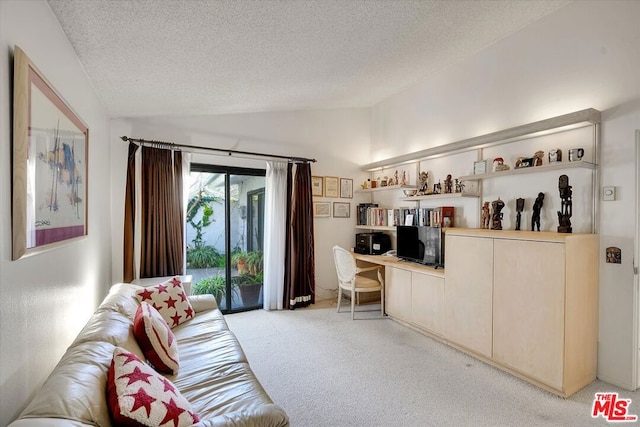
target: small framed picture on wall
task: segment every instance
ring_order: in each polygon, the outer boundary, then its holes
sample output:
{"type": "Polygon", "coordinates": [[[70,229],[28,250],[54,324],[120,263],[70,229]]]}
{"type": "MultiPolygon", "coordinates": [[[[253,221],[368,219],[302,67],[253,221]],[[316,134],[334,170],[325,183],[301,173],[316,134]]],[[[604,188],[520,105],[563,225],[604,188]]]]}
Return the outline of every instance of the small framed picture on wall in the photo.
{"type": "Polygon", "coordinates": [[[339,197],[339,177],[325,176],[324,179],[324,192],[325,197],[332,197],[336,198],[339,197]]]}
{"type": "Polygon", "coordinates": [[[333,217],[338,218],[349,218],[350,216],[350,203],[340,202],[333,202],[333,217]]]}
{"type": "Polygon", "coordinates": [[[345,178],[340,178],[340,198],[353,198],[353,179],[345,178]]]}
{"type": "Polygon", "coordinates": [[[324,195],[323,186],[324,181],[322,176],[312,176],[311,182],[312,190],[312,196],[317,197],[321,197],[324,195]]]}
{"type": "Polygon", "coordinates": [[[331,215],[331,203],[329,202],[314,202],[313,205],[313,213],[314,217],[330,217],[331,215]]]}

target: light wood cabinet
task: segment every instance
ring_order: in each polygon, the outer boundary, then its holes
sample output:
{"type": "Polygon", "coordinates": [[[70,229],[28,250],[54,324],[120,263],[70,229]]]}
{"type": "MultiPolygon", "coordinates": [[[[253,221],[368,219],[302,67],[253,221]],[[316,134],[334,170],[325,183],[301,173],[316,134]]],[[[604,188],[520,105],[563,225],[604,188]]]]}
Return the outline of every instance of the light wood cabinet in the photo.
{"type": "Polygon", "coordinates": [[[551,233],[552,241],[523,241],[503,239],[496,239],[494,247],[496,260],[494,287],[494,360],[499,362],[556,390],[562,395],[569,396],[596,379],[597,361],[598,311],[598,262],[597,253],[598,243],[596,235],[573,234],[561,235],[551,233]]]}
{"type": "MultiPolygon", "coordinates": [[[[446,309],[448,314],[452,311],[459,316],[448,316],[446,338],[459,345],[477,351],[469,337],[459,332],[459,324],[449,328],[449,322],[464,322],[463,311],[487,313],[478,307],[457,308],[454,303],[461,298],[461,291],[487,287],[486,277],[479,278],[463,267],[464,262],[455,263],[455,259],[468,260],[471,268],[482,268],[491,256],[493,260],[492,291],[492,352],[486,355],[489,361],[520,377],[562,396],[569,396],[596,379],[597,362],[598,312],[598,236],[593,234],[565,234],[546,232],[475,230],[459,230],[447,232],[446,248],[449,256],[446,261],[445,292],[446,309]],[[491,252],[487,241],[492,243],[491,252]]],[[[476,300],[476,304],[491,304],[486,300],[476,300]]]]}
{"type": "Polygon", "coordinates": [[[487,357],[491,357],[492,351],[492,297],[494,260],[493,255],[493,239],[451,235],[447,231],[445,247],[445,295],[444,302],[445,336],[449,341],[487,357]]]}
{"type": "Polygon", "coordinates": [[[385,310],[388,315],[408,322],[411,320],[411,271],[387,266],[385,269],[385,310]]]}
{"type": "Polygon", "coordinates": [[[443,332],[444,278],[441,274],[431,274],[420,271],[428,268],[418,265],[404,264],[401,268],[385,265],[385,303],[386,313],[392,317],[431,333],[441,336],[443,332]]]}
{"type": "Polygon", "coordinates": [[[411,311],[412,321],[415,325],[432,333],[438,335],[443,335],[444,295],[444,278],[416,272],[412,272],[412,300],[411,311]]]}
{"type": "Polygon", "coordinates": [[[563,366],[565,285],[565,244],[555,243],[497,239],[494,243],[495,258],[494,291],[494,331],[493,359],[555,388],[561,389],[563,381],[562,370],[563,366]]]}

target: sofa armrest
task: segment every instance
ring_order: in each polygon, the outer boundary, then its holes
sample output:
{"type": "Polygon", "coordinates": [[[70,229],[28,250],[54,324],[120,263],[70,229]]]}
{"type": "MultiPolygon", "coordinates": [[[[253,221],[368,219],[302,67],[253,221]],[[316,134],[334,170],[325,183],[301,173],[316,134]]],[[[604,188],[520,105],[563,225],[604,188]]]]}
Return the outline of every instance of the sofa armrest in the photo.
{"type": "Polygon", "coordinates": [[[275,404],[264,404],[251,409],[245,409],[222,414],[210,419],[199,422],[196,426],[201,427],[253,427],[257,426],[266,427],[286,427],[290,426],[289,418],[282,408],[275,404]]]}
{"type": "Polygon", "coordinates": [[[210,310],[218,308],[216,300],[214,296],[210,294],[204,294],[202,295],[192,295],[188,296],[189,301],[196,313],[203,311],[210,310]]]}

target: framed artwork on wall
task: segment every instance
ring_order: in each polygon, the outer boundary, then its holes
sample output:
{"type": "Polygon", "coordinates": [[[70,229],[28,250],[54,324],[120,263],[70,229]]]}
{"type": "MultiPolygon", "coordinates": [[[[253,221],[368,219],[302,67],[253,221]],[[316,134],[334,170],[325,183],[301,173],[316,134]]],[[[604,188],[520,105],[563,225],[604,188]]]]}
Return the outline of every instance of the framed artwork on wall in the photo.
{"type": "Polygon", "coordinates": [[[345,178],[340,178],[340,198],[353,198],[353,179],[345,178]]]}
{"type": "Polygon", "coordinates": [[[350,203],[346,202],[333,202],[333,217],[338,218],[349,218],[350,216],[350,203]]]}
{"type": "Polygon", "coordinates": [[[339,178],[331,176],[324,176],[324,187],[325,197],[330,197],[339,198],[339,178]]]}
{"type": "Polygon", "coordinates": [[[36,252],[47,247],[87,235],[87,227],[88,127],[73,111],[21,49],[16,46],[14,53],[14,103],[13,144],[12,259],[16,260],[27,254],[36,252]]]}
{"type": "Polygon", "coordinates": [[[312,176],[311,184],[312,186],[312,196],[317,197],[321,197],[324,195],[323,184],[323,177],[321,176],[312,176]]]}
{"type": "Polygon", "coordinates": [[[314,217],[330,217],[331,215],[331,206],[330,202],[314,202],[313,205],[313,213],[314,217]]]}

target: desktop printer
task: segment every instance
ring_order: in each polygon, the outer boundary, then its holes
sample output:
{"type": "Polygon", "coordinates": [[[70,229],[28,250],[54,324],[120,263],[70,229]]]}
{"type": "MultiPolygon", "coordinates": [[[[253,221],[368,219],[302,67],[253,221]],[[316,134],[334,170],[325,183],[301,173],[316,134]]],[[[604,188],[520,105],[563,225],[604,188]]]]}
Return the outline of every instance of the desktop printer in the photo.
{"type": "Polygon", "coordinates": [[[354,251],[355,253],[371,255],[380,255],[391,249],[390,235],[380,232],[371,232],[369,233],[360,233],[356,234],[356,239],[354,251]]]}

